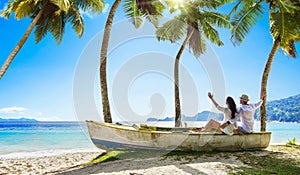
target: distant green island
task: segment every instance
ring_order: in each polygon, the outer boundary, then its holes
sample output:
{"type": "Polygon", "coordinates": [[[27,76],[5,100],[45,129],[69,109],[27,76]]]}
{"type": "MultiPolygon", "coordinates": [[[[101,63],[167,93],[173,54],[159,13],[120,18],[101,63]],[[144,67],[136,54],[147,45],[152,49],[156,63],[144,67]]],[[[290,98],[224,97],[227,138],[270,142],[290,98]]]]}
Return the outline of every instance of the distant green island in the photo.
{"type": "MultiPolygon", "coordinates": [[[[280,100],[268,101],[266,106],[267,108],[267,120],[269,121],[290,122],[296,122],[300,123],[300,94],[298,95],[292,96],[287,98],[281,99],[280,100]]],[[[222,120],[223,118],[223,114],[221,113],[216,113],[208,111],[204,111],[200,113],[199,113],[194,116],[188,116],[182,115],[182,121],[206,121],[209,119],[222,120]]],[[[174,117],[167,117],[163,119],[153,118],[148,118],[147,121],[174,121],[174,117]]],[[[257,110],[255,114],[255,119],[258,120],[260,119],[259,110],[257,110]]]]}
{"type": "MultiPolygon", "coordinates": [[[[267,120],[271,121],[290,122],[300,122],[300,94],[298,95],[297,95],[282,99],[273,101],[267,102],[266,109],[267,107],[267,120]]],[[[257,119],[259,119],[259,111],[257,111],[255,117],[257,119]]]]}

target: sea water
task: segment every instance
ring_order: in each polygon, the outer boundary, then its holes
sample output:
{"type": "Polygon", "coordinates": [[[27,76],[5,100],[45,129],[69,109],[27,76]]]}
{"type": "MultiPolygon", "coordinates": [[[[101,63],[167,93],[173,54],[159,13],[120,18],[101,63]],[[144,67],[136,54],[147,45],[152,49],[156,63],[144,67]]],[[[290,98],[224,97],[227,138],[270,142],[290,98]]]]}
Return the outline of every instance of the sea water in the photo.
{"type": "MultiPolygon", "coordinates": [[[[9,155],[10,157],[27,156],[34,156],[54,154],[67,152],[90,151],[95,151],[96,149],[92,142],[90,140],[86,126],[84,122],[27,122],[13,123],[9,122],[3,123],[0,122],[0,158],[9,155]]],[[[300,138],[300,123],[267,123],[267,131],[272,131],[271,144],[285,144],[288,139],[296,138],[299,144],[300,138]]],[[[175,122],[148,122],[149,125],[166,126],[173,126],[175,122]]],[[[187,122],[187,126],[204,126],[206,122],[187,122]]],[[[256,122],[254,126],[254,131],[259,131],[260,123],[256,122]]]]}
{"type": "Polygon", "coordinates": [[[95,149],[89,138],[87,130],[83,123],[75,122],[0,122],[0,158],[7,154],[8,154],[12,157],[18,157],[18,155],[22,157],[26,156],[31,153],[36,156],[43,155],[56,154],[68,152],[72,152],[85,151],[95,149]]]}

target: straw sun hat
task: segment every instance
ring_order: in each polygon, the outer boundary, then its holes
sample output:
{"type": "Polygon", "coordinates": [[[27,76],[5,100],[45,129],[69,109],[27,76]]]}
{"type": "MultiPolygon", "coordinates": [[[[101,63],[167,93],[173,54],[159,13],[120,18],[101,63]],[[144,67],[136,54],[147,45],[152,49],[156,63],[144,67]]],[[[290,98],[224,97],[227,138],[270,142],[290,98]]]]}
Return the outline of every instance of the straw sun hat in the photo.
{"type": "Polygon", "coordinates": [[[242,94],[243,95],[239,98],[242,100],[246,102],[250,101],[249,100],[249,99],[248,95],[242,94]]]}

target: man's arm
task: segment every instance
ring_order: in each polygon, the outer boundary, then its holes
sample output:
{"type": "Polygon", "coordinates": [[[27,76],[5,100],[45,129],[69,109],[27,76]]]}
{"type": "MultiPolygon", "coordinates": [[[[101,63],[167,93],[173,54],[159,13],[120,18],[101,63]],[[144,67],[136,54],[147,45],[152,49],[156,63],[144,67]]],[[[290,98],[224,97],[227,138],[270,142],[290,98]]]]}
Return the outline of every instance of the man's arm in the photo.
{"type": "Polygon", "coordinates": [[[232,124],[237,121],[240,117],[242,113],[242,109],[240,108],[237,114],[236,114],[234,119],[230,119],[226,122],[221,125],[220,124],[220,128],[224,128],[228,126],[230,124],[232,124]]]}
{"type": "Polygon", "coordinates": [[[254,104],[255,108],[256,109],[260,107],[263,103],[263,102],[266,98],[266,95],[262,95],[261,98],[261,99],[258,103],[254,104]]]}

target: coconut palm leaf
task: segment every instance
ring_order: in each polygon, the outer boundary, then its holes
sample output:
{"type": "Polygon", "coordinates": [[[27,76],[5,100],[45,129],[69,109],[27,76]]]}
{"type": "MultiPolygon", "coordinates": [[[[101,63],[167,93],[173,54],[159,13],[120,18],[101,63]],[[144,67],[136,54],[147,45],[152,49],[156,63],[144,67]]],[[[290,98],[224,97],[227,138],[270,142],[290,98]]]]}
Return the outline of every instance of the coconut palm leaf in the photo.
{"type": "MultiPolygon", "coordinates": [[[[95,14],[102,12],[103,8],[104,10],[105,5],[104,0],[75,0],[73,6],[78,7],[78,8],[84,10],[82,11],[87,11],[91,12],[95,14]]],[[[71,6],[70,10],[72,8],[71,6]]]]}
{"type": "Polygon", "coordinates": [[[50,31],[53,37],[57,44],[60,44],[63,38],[65,32],[66,18],[66,13],[64,11],[60,11],[60,13],[53,18],[52,27],[50,31]]]}
{"type": "Polygon", "coordinates": [[[71,3],[69,0],[49,0],[49,2],[57,6],[57,8],[58,6],[60,10],[67,12],[69,10],[71,3]]]}
{"type": "Polygon", "coordinates": [[[280,9],[281,12],[286,12],[290,13],[300,10],[299,4],[299,0],[271,0],[269,1],[271,9],[277,8],[280,9]]]}
{"type": "Polygon", "coordinates": [[[231,3],[235,0],[212,0],[206,1],[202,0],[200,1],[196,1],[194,2],[195,6],[202,8],[211,9],[217,9],[219,7],[229,3],[231,3]]]}
{"type": "Polygon", "coordinates": [[[271,27],[270,31],[273,38],[279,38],[280,42],[280,45],[282,49],[285,53],[286,54],[292,57],[296,57],[296,51],[294,43],[295,39],[296,41],[300,40],[300,26],[299,22],[300,18],[300,12],[290,13],[278,11],[276,12],[272,12],[270,15],[270,21],[271,27]]]}
{"type": "Polygon", "coordinates": [[[201,32],[199,28],[198,22],[194,22],[194,23],[189,24],[187,31],[187,35],[188,35],[193,31],[191,38],[189,39],[187,44],[189,48],[189,49],[194,55],[194,56],[198,58],[200,55],[204,53],[206,49],[205,45],[205,41],[202,38],[201,32]]]}
{"type": "Polygon", "coordinates": [[[138,8],[136,1],[137,0],[125,0],[124,3],[123,8],[125,13],[128,18],[130,18],[131,21],[136,28],[139,28],[143,22],[143,18],[144,16],[140,11],[138,8]]]}
{"type": "Polygon", "coordinates": [[[140,26],[143,22],[144,18],[145,18],[157,27],[159,18],[162,17],[162,11],[163,11],[165,7],[164,6],[160,1],[154,0],[149,1],[143,0],[125,0],[123,6],[124,11],[127,17],[129,17],[132,22],[136,28],[140,27],[140,26]]]}
{"type": "Polygon", "coordinates": [[[219,36],[218,32],[211,24],[204,20],[199,20],[201,21],[201,25],[204,36],[210,40],[211,42],[219,46],[220,46],[224,45],[219,36]]]}
{"type": "Polygon", "coordinates": [[[231,35],[231,40],[234,45],[240,44],[248,33],[249,33],[251,27],[255,25],[257,22],[256,18],[261,18],[263,14],[263,6],[260,4],[264,1],[262,0],[259,1],[254,3],[250,6],[245,4],[242,4],[241,10],[236,14],[234,16],[232,20],[233,30],[232,28],[231,35]]]}
{"type": "Polygon", "coordinates": [[[43,25],[39,24],[36,25],[36,28],[34,32],[35,38],[35,42],[37,43],[46,36],[47,32],[47,30],[49,22],[48,23],[49,18],[47,18],[44,20],[44,24],[43,25]]]}
{"type": "Polygon", "coordinates": [[[79,11],[77,7],[76,8],[75,6],[70,8],[68,13],[67,14],[67,18],[68,22],[72,25],[73,30],[75,31],[79,38],[80,37],[81,37],[84,31],[84,21],[82,16],[79,11]]]}
{"type": "Polygon", "coordinates": [[[187,25],[178,17],[173,19],[172,19],[163,24],[162,26],[157,28],[156,33],[157,38],[160,42],[161,39],[163,41],[168,40],[173,43],[174,42],[181,40],[185,35],[186,33],[187,25]]]}
{"type": "Polygon", "coordinates": [[[15,14],[15,16],[19,21],[21,18],[28,17],[30,16],[32,11],[33,11],[33,1],[31,0],[27,0],[20,2],[16,9],[15,14]]]}
{"type": "Polygon", "coordinates": [[[231,29],[232,27],[231,22],[230,24],[229,18],[228,16],[217,12],[214,12],[204,11],[201,15],[205,21],[209,22],[209,23],[214,25],[220,28],[224,28],[231,29]]]}

